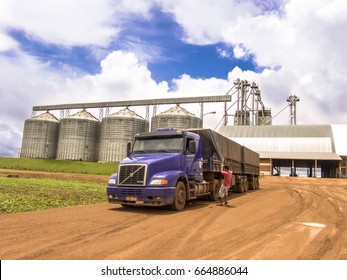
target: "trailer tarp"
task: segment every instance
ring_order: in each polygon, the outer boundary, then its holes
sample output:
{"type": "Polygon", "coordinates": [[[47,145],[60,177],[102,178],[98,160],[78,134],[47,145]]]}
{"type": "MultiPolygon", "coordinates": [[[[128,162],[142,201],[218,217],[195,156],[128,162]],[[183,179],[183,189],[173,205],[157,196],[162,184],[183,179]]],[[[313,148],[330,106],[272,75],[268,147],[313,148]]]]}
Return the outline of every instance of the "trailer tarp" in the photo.
{"type": "Polygon", "coordinates": [[[203,157],[213,157],[218,159],[222,161],[229,160],[235,161],[241,163],[242,159],[241,154],[241,145],[237,143],[232,140],[227,138],[212,130],[208,129],[190,129],[186,131],[193,132],[200,135],[202,141],[203,147],[203,157]]]}

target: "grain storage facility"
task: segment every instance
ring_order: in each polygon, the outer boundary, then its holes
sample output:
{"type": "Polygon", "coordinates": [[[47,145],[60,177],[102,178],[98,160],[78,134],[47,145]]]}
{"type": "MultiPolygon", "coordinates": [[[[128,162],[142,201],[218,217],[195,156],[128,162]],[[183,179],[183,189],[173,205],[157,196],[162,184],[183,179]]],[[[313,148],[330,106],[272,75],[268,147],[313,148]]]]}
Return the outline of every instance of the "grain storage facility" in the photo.
{"type": "Polygon", "coordinates": [[[103,118],[101,125],[99,147],[98,157],[98,161],[105,162],[119,162],[127,156],[127,148],[129,144],[133,142],[133,138],[135,134],[148,131],[149,125],[148,121],[145,120],[134,112],[127,108],[115,113],[107,117],[103,118]]]}
{"type": "Polygon", "coordinates": [[[46,112],[30,119],[25,120],[24,127],[20,157],[25,158],[54,159],[56,156],[58,139],[59,127],[59,120],[53,115],[48,112],[46,112]]]}
{"type": "Polygon", "coordinates": [[[99,127],[100,123],[98,119],[91,114],[85,110],[83,110],[75,114],[62,119],[61,118],[60,125],[57,152],[57,159],[62,160],[70,160],[93,161],[97,161],[97,156],[99,127]]]}
{"type": "Polygon", "coordinates": [[[151,126],[151,131],[155,131],[158,128],[168,127],[172,127],[177,129],[198,128],[202,128],[202,120],[191,113],[178,105],[173,107],[168,110],[163,112],[156,116],[152,117],[151,126]]]}
{"type": "Polygon", "coordinates": [[[334,134],[331,125],[273,125],[271,126],[224,126],[219,129],[219,133],[259,153],[261,174],[266,175],[281,175],[319,177],[338,177],[343,176],[347,169],[341,166],[341,157],[337,153],[334,134]]]}

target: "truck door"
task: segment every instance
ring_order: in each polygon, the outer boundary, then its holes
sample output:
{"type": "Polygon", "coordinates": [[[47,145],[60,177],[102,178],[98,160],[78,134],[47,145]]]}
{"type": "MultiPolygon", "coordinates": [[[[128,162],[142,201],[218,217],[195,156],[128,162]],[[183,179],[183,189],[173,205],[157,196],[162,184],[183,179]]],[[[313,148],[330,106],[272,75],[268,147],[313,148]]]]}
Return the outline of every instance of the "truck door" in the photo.
{"type": "Polygon", "coordinates": [[[188,176],[189,178],[194,177],[193,169],[192,166],[194,161],[195,153],[191,153],[193,152],[189,149],[189,145],[190,141],[194,141],[194,139],[189,137],[187,137],[185,143],[185,161],[183,165],[184,167],[184,171],[188,176]]]}
{"type": "Polygon", "coordinates": [[[200,172],[199,163],[196,159],[196,150],[197,144],[194,138],[188,137],[186,138],[185,149],[185,159],[184,170],[190,180],[196,180],[198,173],[200,172]],[[194,149],[192,149],[192,144],[189,143],[194,142],[194,149]]]}

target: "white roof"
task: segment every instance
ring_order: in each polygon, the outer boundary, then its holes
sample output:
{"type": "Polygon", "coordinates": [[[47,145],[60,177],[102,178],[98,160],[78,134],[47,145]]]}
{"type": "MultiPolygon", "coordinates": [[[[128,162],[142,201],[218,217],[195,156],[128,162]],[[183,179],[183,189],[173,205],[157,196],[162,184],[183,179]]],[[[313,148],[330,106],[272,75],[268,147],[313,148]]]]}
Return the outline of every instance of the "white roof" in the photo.
{"type": "Polygon", "coordinates": [[[296,126],[290,125],[282,125],[278,126],[225,126],[220,128],[219,133],[246,147],[259,153],[261,158],[303,159],[337,160],[341,160],[341,159],[336,152],[334,138],[331,126],[329,125],[300,125],[296,126]]]}
{"type": "Polygon", "coordinates": [[[231,138],[232,140],[253,150],[260,152],[276,151],[281,152],[326,152],[330,153],[333,152],[330,138],[290,138],[286,137],[280,138],[273,138],[265,137],[263,138],[231,138]]]}

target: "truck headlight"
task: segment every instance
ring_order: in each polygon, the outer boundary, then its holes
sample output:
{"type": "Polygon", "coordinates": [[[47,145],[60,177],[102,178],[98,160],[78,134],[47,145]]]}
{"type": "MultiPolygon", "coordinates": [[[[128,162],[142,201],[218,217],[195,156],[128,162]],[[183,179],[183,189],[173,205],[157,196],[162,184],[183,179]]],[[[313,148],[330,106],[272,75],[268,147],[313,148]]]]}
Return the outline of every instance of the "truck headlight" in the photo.
{"type": "Polygon", "coordinates": [[[108,182],[108,185],[116,185],[116,180],[112,178],[110,178],[108,182]]]}
{"type": "Polygon", "coordinates": [[[151,185],[166,185],[168,184],[168,180],[166,179],[155,179],[151,181],[150,184],[151,185]]]}

